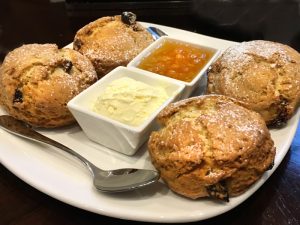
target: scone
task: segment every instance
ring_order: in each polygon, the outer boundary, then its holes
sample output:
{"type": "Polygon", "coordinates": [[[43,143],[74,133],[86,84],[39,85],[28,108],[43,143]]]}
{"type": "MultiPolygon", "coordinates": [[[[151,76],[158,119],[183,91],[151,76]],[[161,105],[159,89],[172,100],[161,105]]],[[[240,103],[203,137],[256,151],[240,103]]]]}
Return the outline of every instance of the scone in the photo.
{"type": "Polygon", "coordinates": [[[149,153],[153,164],[160,173],[162,178],[167,184],[171,190],[181,195],[194,199],[207,196],[228,201],[229,196],[236,196],[244,192],[255,182],[261,177],[266,170],[272,168],[275,155],[275,149],[273,141],[262,117],[257,113],[244,107],[242,103],[228,97],[219,95],[205,95],[191,98],[179,101],[168,106],[158,115],[158,119],[162,126],[161,130],[152,132],[148,144],[149,153]]]}
{"type": "Polygon", "coordinates": [[[219,94],[229,96],[245,102],[249,104],[250,108],[260,113],[268,125],[280,126],[285,124],[288,119],[290,119],[298,107],[300,99],[300,54],[295,50],[288,46],[283,44],[260,40],[255,40],[238,44],[228,48],[211,67],[208,72],[208,79],[207,94],[219,94]]]}
{"type": "Polygon", "coordinates": [[[103,17],[86,25],[76,33],[73,44],[73,48],[89,58],[93,64],[97,72],[99,78],[103,76],[118,66],[125,66],[137,55],[153,41],[152,36],[148,33],[146,29],[136,22],[136,17],[134,13],[125,12],[120,15],[109,17],[103,17]]]}
{"type": "Polygon", "coordinates": [[[2,66],[0,69],[0,100],[1,104],[8,113],[16,118],[24,121],[36,127],[58,127],[70,124],[75,121],[68,109],[66,105],[68,101],[95,82],[98,79],[96,73],[90,61],[85,57],[79,53],[71,49],[58,49],[57,45],[53,44],[28,44],[15,49],[9,53],[5,58],[2,66]]]}

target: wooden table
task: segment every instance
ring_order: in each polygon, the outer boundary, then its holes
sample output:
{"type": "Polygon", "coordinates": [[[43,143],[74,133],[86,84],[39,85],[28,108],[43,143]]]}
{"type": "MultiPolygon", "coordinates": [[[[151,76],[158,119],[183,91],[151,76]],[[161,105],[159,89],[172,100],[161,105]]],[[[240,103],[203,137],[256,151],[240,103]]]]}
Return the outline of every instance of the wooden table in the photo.
{"type": "MultiPolygon", "coordinates": [[[[285,3],[280,1],[275,3],[252,5],[230,4],[225,2],[223,7],[221,1],[186,1],[177,6],[177,10],[172,14],[169,9],[165,9],[159,18],[149,11],[138,9],[140,13],[140,20],[176,27],[235,41],[255,39],[266,39],[283,42],[290,45],[300,51],[300,32],[298,3],[285,3]],[[251,17],[247,17],[252,10],[259,10],[251,17]],[[191,10],[186,10],[188,5],[191,10]]],[[[0,60],[2,60],[7,52],[24,43],[56,43],[61,47],[69,43],[72,39],[77,29],[98,16],[108,15],[109,11],[94,8],[90,14],[87,10],[78,10],[68,1],[67,9],[64,2],[53,3],[46,1],[31,0],[23,1],[0,1],[0,60]]],[[[262,187],[252,196],[239,206],[224,214],[204,221],[193,222],[199,224],[216,224],[257,225],[261,224],[295,225],[300,224],[300,133],[297,133],[289,151],[278,168],[262,187]]],[[[0,224],[7,225],[11,224],[18,225],[32,224],[79,225],[116,223],[121,224],[129,223],[126,221],[99,215],[76,208],[54,199],[28,185],[9,171],[1,163],[0,168],[0,224]]],[[[130,221],[131,224],[143,224],[140,222],[130,221]]],[[[110,11],[115,7],[110,5],[110,11]]]]}

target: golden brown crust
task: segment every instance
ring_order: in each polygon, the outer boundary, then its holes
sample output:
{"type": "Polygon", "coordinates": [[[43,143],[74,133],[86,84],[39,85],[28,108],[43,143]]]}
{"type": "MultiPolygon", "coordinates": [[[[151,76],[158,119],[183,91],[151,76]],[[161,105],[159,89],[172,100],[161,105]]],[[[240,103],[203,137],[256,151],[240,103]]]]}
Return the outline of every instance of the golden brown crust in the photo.
{"type": "Polygon", "coordinates": [[[97,75],[91,63],[88,59],[79,53],[71,49],[60,49],[54,44],[28,44],[15,49],[6,56],[0,71],[0,97],[2,105],[9,114],[34,126],[41,127],[57,127],[67,125],[76,122],[67,108],[66,104],[72,98],[97,80],[97,75]]]}
{"type": "Polygon", "coordinates": [[[262,117],[257,113],[243,107],[240,103],[233,99],[224,96],[212,95],[207,96],[201,96],[183,100],[168,106],[158,115],[158,119],[162,124],[162,129],[151,134],[148,144],[149,153],[153,164],[160,173],[162,178],[172,190],[180,194],[193,199],[208,196],[220,198],[226,200],[230,196],[234,196],[242,193],[248,189],[250,185],[259,179],[265,171],[271,167],[273,163],[275,155],[275,148],[269,132],[262,117]]]}
{"type": "Polygon", "coordinates": [[[113,69],[118,66],[126,66],[130,61],[153,41],[152,37],[139,23],[135,22],[129,25],[122,22],[121,16],[108,17],[103,17],[86,25],[77,32],[73,42],[74,49],[80,52],[91,60],[97,72],[98,77],[102,77],[113,69]]]}
{"type": "Polygon", "coordinates": [[[279,125],[283,124],[293,115],[299,104],[300,98],[300,54],[290,47],[282,44],[268,41],[257,40],[255,41],[245,42],[229,47],[211,67],[208,73],[208,81],[207,94],[213,94],[211,93],[225,95],[247,102],[251,108],[261,114],[268,125],[279,125]]]}

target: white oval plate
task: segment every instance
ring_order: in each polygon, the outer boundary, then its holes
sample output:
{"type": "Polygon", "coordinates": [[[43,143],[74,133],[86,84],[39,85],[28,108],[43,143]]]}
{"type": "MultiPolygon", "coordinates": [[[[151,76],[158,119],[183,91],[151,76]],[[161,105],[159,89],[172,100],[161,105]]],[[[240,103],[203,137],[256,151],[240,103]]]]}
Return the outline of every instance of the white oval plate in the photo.
{"type": "MultiPolygon", "coordinates": [[[[222,203],[206,199],[192,200],[182,197],[173,193],[161,182],[139,190],[128,193],[110,194],[101,193],[93,187],[91,177],[87,169],[74,159],[54,148],[41,144],[29,141],[10,134],[0,128],[0,162],[18,177],[37,189],[65,203],[96,213],[107,216],[131,220],[152,222],[169,223],[189,222],[203,220],[223,213],[239,205],[255,192],[271,175],[281,162],[288,150],[295,134],[299,118],[299,111],[288,123],[284,128],[270,131],[277,149],[275,164],[272,170],[268,171],[262,178],[245,193],[238,197],[231,198],[229,203],[222,203]]],[[[77,125],[69,128],[50,130],[38,130],[43,134],[64,144],[81,154],[95,164],[104,169],[112,169],[122,167],[153,168],[150,162],[146,147],[141,148],[135,156],[127,156],[114,152],[88,140],[77,125]]],[[[209,46],[223,50],[235,42],[228,41],[214,38],[165,26],[143,23],[146,26],[153,25],[161,29],[169,35],[188,41],[202,43],[209,46]]]]}

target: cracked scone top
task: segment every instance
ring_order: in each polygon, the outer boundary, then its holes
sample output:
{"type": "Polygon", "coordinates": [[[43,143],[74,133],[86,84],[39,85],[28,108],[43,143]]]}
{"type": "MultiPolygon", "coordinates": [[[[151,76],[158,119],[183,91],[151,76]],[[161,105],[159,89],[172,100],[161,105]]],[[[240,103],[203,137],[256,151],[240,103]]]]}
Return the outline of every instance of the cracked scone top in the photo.
{"type": "Polygon", "coordinates": [[[207,94],[217,94],[226,95],[237,99],[243,101],[248,104],[250,108],[256,111],[262,115],[268,125],[273,125],[277,126],[283,124],[293,115],[297,108],[300,100],[300,54],[289,46],[274,42],[259,40],[244,42],[234,45],[226,50],[210,68],[208,74],[208,79],[207,94]]]}
{"type": "Polygon", "coordinates": [[[242,103],[228,97],[219,95],[206,95],[187,99],[168,105],[158,116],[158,120],[163,127],[158,131],[153,132],[150,137],[148,144],[149,153],[153,164],[160,173],[162,178],[173,191],[184,196],[194,199],[208,196],[224,200],[228,200],[228,196],[235,196],[240,194],[247,190],[250,186],[260,178],[264,172],[272,167],[275,155],[275,147],[265,123],[261,116],[257,113],[242,106],[242,103]]]}
{"type": "Polygon", "coordinates": [[[67,102],[97,80],[97,75],[90,61],[85,57],[79,53],[71,49],[58,49],[57,45],[53,44],[27,44],[13,50],[5,57],[3,64],[0,69],[0,103],[9,114],[36,127],[58,127],[70,124],[76,121],[67,108],[67,102]]]}
{"type": "Polygon", "coordinates": [[[122,15],[110,16],[100,18],[88,24],[82,28],[76,33],[73,44],[73,48],[89,58],[93,64],[97,72],[99,78],[105,75],[118,66],[125,66],[137,55],[150,44],[154,41],[149,32],[140,24],[136,20],[136,15],[129,12],[124,12],[122,15]]]}

